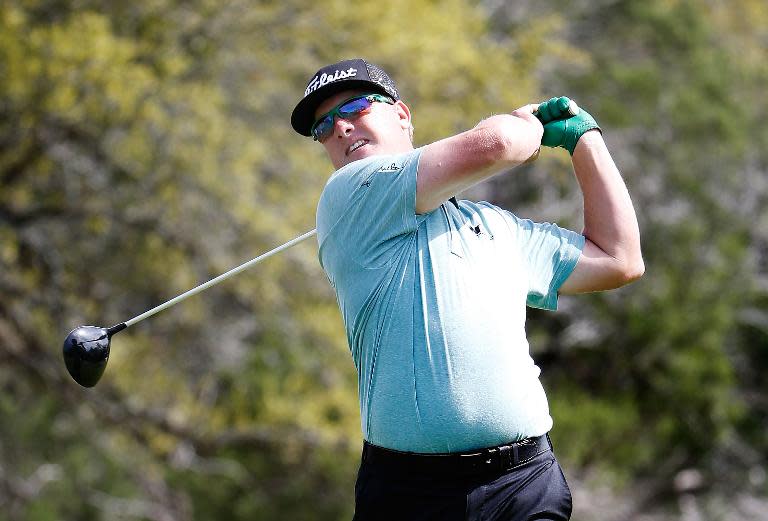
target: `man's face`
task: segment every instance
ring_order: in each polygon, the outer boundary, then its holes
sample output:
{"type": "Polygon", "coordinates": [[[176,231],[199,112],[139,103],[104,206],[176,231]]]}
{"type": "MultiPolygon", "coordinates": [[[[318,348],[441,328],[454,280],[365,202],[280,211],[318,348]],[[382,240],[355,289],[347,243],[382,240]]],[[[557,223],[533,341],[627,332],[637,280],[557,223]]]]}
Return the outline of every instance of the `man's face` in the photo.
{"type": "MultiPolygon", "coordinates": [[[[332,135],[322,142],[331,161],[337,169],[351,162],[374,155],[403,152],[413,149],[409,135],[410,123],[410,111],[403,102],[397,101],[395,105],[379,102],[373,103],[369,111],[349,120],[336,117],[332,135]]],[[[325,114],[344,101],[357,95],[368,94],[370,91],[358,90],[347,90],[329,97],[319,106],[315,113],[315,119],[325,114]]]]}

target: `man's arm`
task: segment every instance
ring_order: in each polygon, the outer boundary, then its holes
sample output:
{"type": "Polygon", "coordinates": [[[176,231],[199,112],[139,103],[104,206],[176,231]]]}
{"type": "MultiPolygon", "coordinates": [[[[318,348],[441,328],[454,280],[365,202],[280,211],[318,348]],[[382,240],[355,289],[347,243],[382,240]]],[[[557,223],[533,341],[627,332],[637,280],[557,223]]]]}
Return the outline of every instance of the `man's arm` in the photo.
{"type": "Polygon", "coordinates": [[[584,207],[584,234],[586,243],[575,269],[558,291],[562,294],[571,294],[612,289],[622,286],[639,278],[645,272],[641,251],[638,222],[628,191],[599,131],[593,130],[583,134],[576,144],[572,158],[574,171],[583,195],[584,207]]]}
{"type": "Polygon", "coordinates": [[[438,207],[449,198],[502,170],[522,164],[536,155],[540,147],[543,130],[542,123],[532,114],[538,105],[527,105],[509,114],[493,116],[482,121],[473,129],[425,146],[420,157],[417,180],[416,213],[425,213],[438,207]]]}

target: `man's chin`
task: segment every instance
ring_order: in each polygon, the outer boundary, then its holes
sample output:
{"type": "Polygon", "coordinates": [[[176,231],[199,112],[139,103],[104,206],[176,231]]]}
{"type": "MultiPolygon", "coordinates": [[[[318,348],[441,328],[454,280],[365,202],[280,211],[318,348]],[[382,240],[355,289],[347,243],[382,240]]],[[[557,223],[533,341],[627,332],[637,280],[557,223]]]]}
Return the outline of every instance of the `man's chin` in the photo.
{"type": "Polygon", "coordinates": [[[367,144],[357,149],[356,149],[350,153],[345,155],[339,159],[339,164],[336,164],[337,168],[341,168],[341,167],[351,163],[368,157],[376,155],[374,148],[367,144]]]}

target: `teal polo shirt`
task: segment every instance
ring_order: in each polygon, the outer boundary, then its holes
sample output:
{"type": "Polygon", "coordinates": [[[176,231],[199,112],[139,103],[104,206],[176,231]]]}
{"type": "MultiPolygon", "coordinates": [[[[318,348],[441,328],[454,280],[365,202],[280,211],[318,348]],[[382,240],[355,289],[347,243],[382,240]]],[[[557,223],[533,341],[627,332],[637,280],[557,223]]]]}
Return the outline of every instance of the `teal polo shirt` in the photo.
{"type": "Polygon", "coordinates": [[[548,432],[552,426],[547,400],[539,378],[540,371],[531,358],[525,331],[526,306],[555,310],[558,289],[575,267],[584,244],[584,236],[548,223],[534,223],[486,202],[451,201],[426,214],[415,213],[418,163],[421,149],[400,155],[369,157],[344,166],[330,177],[317,206],[317,224],[320,262],[334,288],[357,373],[362,429],[367,442],[394,450],[428,453],[458,452],[497,445],[548,432]]]}

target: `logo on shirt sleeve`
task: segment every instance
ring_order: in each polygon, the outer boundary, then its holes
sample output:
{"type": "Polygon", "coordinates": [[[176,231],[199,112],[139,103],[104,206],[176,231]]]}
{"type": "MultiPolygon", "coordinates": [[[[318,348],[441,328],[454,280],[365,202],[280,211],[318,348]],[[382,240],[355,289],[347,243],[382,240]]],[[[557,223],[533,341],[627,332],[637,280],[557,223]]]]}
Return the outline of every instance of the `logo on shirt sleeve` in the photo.
{"type": "Polygon", "coordinates": [[[376,170],[368,176],[368,178],[359,186],[369,188],[376,174],[381,173],[390,173],[397,172],[403,169],[404,165],[393,162],[390,164],[381,166],[376,170]]]}
{"type": "Polygon", "coordinates": [[[386,165],[379,168],[378,171],[379,172],[387,173],[396,172],[402,169],[402,165],[399,165],[393,162],[389,165],[386,165]]]}

